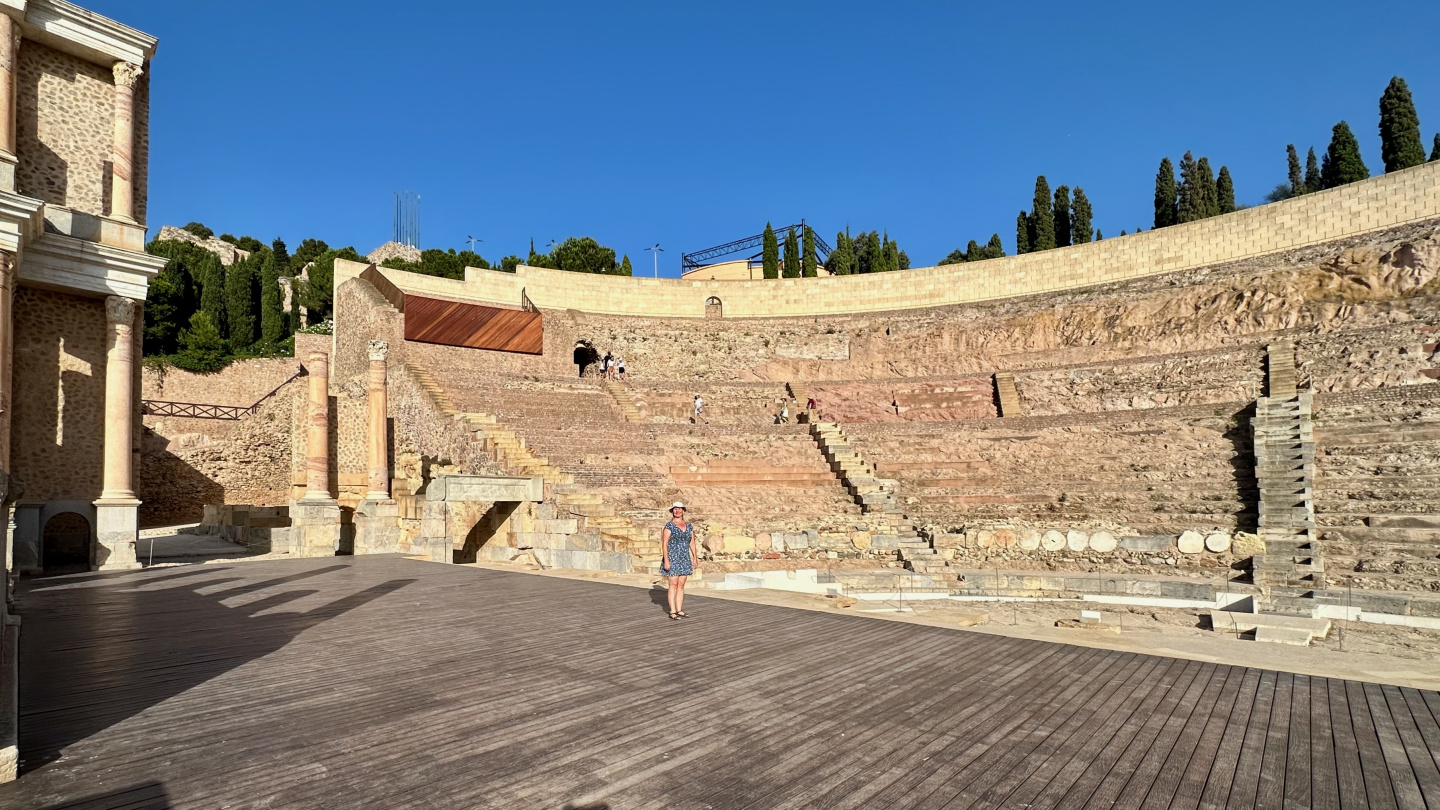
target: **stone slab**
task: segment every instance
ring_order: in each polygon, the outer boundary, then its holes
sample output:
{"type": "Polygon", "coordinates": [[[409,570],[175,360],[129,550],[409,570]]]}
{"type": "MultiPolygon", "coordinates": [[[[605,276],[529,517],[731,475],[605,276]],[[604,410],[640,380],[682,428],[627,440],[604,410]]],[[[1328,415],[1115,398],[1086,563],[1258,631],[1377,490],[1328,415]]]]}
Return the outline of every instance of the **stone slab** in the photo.
{"type": "Polygon", "coordinates": [[[425,490],[426,501],[499,502],[540,502],[544,499],[543,480],[540,476],[518,477],[463,475],[441,475],[432,480],[425,490]]]}

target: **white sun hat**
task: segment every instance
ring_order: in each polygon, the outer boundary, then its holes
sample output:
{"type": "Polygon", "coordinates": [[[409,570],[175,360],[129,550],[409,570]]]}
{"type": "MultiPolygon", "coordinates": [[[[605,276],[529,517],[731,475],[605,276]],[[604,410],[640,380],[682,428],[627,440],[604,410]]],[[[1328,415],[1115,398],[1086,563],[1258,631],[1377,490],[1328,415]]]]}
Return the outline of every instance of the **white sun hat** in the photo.
{"type": "Polygon", "coordinates": [[[672,504],[671,509],[679,508],[685,511],[686,507],[682,501],[677,501],[672,504]]]}

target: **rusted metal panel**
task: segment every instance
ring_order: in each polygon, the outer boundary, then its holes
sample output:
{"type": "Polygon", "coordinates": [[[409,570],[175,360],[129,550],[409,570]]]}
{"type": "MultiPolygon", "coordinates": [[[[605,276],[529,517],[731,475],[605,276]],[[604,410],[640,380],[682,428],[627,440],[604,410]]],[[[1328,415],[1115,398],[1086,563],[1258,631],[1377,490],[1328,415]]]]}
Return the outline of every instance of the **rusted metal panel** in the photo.
{"type": "Polygon", "coordinates": [[[509,309],[423,297],[406,293],[404,297],[405,338],[413,341],[538,355],[543,353],[543,326],[541,313],[509,309]]]}

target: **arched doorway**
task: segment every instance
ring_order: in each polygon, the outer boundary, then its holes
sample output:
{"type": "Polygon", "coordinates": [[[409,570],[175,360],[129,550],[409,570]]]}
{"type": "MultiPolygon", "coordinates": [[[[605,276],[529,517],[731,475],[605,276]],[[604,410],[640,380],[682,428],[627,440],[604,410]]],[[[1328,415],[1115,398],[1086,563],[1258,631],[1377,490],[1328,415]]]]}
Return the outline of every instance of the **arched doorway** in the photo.
{"type": "Polygon", "coordinates": [[[723,318],[723,305],[721,299],[715,296],[710,296],[705,303],[705,318],[723,318]]]}
{"type": "Polygon", "coordinates": [[[85,517],[74,512],[62,512],[52,516],[46,521],[42,533],[42,569],[44,573],[65,573],[88,570],[90,566],[91,538],[92,534],[89,522],[85,517]]]}

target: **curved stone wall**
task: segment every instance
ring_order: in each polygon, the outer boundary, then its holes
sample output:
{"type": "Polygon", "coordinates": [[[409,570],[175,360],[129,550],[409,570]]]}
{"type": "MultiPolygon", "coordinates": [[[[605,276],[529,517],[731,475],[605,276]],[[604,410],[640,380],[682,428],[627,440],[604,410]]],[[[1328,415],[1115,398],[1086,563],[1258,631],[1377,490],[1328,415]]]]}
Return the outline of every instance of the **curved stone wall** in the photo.
{"type": "MultiPolygon", "coordinates": [[[[760,281],[697,281],[588,275],[522,266],[514,274],[469,268],[465,282],[387,271],[385,275],[405,290],[521,307],[523,294],[540,309],[654,317],[704,318],[706,300],[712,296],[722,299],[725,318],[792,317],[894,311],[993,300],[1104,284],[1234,261],[1338,240],[1440,217],[1440,165],[1438,161],[1310,195],[1172,227],[1072,247],[981,262],[858,276],[760,281]]],[[[336,286],[363,269],[363,264],[335,268],[336,286]]]]}

